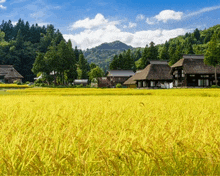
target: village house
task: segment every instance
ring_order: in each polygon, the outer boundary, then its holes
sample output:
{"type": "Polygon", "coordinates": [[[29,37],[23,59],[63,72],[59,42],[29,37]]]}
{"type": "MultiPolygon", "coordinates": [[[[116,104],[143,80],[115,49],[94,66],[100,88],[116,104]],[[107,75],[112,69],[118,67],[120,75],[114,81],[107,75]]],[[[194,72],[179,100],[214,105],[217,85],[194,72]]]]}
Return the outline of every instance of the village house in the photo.
{"type": "MultiPolygon", "coordinates": [[[[174,87],[207,87],[211,86],[215,84],[215,78],[214,74],[215,70],[213,66],[209,66],[204,64],[204,56],[202,55],[183,55],[183,58],[181,59],[173,65],[171,67],[171,75],[172,73],[174,87]]],[[[220,68],[218,65],[217,67],[217,73],[218,81],[220,81],[220,68]]]]}
{"type": "Polygon", "coordinates": [[[134,79],[138,78],[142,70],[137,70],[139,71],[135,71],[137,72],[131,77],[123,83],[123,84],[129,88],[137,88],[137,81],[134,79]]]}
{"type": "Polygon", "coordinates": [[[108,87],[112,88],[116,87],[116,85],[120,83],[121,84],[122,84],[129,78],[135,74],[132,70],[110,70],[112,71],[108,71],[107,77],[103,77],[98,79],[99,83],[98,82],[100,88],[101,87],[108,87]]]}
{"type": "Polygon", "coordinates": [[[16,71],[12,65],[0,65],[0,82],[9,83],[14,83],[12,82],[17,81],[22,82],[22,80],[23,76],[16,71]]]}
{"type": "Polygon", "coordinates": [[[126,85],[129,87],[130,87],[135,84],[136,84],[138,88],[170,88],[170,84],[172,81],[172,75],[170,75],[170,69],[171,69],[168,64],[167,61],[150,61],[150,64],[146,66],[146,68],[138,72],[131,78],[124,83],[126,85]]]}

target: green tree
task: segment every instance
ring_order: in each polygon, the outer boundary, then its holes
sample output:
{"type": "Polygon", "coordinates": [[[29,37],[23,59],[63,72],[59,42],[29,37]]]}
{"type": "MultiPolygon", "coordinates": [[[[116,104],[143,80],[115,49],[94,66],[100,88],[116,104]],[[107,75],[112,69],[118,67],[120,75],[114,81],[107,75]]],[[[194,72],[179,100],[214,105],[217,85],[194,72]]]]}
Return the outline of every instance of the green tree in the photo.
{"type": "Polygon", "coordinates": [[[81,72],[81,76],[79,76],[79,79],[87,79],[88,78],[89,66],[89,65],[86,59],[85,59],[83,54],[80,54],[79,57],[79,63],[78,61],[79,69],[80,69],[82,73],[81,72]]]}
{"type": "Polygon", "coordinates": [[[90,69],[92,70],[92,69],[97,67],[97,65],[96,64],[92,62],[90,65],[90,69]]]}
{"type": "Polygon", "coordinates": [[[149,63],[149,56],[148,51],[149,53],[149,48],[147,44],[143,52],[139,67],[139,69],[144,69],[149,63]]]}
{"type": "Polygon", "coordinates": [[[169,60],[169,51],[168,53],[169,45],[167,41],[166,41],[159,56],[160,59],[163,60],[169,60]]]}
{"type": "Polygon", "coordinates": [[[104,76],[104,73],[102,69],[98,66],[94,67],[96,68],[91,69],[91,70],[88,75],[89,75],[89,79],[92,80],[95,78],[97,79],[98,78],[104,76]]]}
{"type": "Polygon", "coordinates": [[[215,69],[215,84],[217,85],[218,82],[217,77],[217,73],[216,66],[220,64],[220,48],[217,42],[217,34],[215,33],[212,37],[211,41],[208,44],[208,48],[205,54],[204,62],[205,64],[213,66],[215,69]]]}
{"type": "MultiPolygon", "coordinates": [[[[109,68],[111,69],[109,70],[117,70],[119,65],[119,59],[117,55],[115,55],[111,63],[110,64],[109,68]]],[[[122,56],[121,55],[121,57],[122,57],[122,56]]]]}

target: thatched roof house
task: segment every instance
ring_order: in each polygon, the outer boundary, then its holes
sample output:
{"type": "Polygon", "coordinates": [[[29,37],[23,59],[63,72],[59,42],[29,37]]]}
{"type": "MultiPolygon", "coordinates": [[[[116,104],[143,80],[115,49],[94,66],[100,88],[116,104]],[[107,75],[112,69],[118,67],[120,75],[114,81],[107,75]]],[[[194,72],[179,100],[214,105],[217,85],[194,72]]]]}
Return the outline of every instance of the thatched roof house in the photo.
{"type": "Polygon", "coordinates": [[[137,86],[137,81],[134,79],[137,79],[139,76],[142,70],[137,70],[139,71],[135,71],[137,72],[131,77],[123,83],[125,85],[130,88],[136,88],[137,86]]]}
{"type": "Polygon", "coordinates": [[[13,83],[13,81],[17,80],[21,82],[21,81],[23,77],[21,74],[16,71],[12,65],[0,65],[0,82],[11,83],[13,83]]]}
{"type": "MultiPolygon", "coordinates": [[[[183,55],[183,58],[181,59],[173,65],[171,67],[171,73],[173,77],[174,82],[174,86],[177,87],[186,86],[186,87],[190,86],[201,87],[206,87],[210,86],[214,84],[214,74],[215,70],[213,66],[206,65],[204,62],[204,55],[183,55]]],[[[217,67],[217,73],[220,76],[220,72],[220,68],[218,65],[217,67]]],[[[220,77],[219,77],[218,78],[220,81],[220,77]]]]}
{"type": "Polygon", "coordinates": [[[123,83],[128,86],[133,84],[135,83],[139,88],[144,87],[159,87],[166,82],[172,82],[172,77],[170,74],[170,69],[171,69],[168,64],[167,61],[150,61],[150,63],[146,68],[142,70],[137,72],[134,76],[125,82],[123,83]]]}

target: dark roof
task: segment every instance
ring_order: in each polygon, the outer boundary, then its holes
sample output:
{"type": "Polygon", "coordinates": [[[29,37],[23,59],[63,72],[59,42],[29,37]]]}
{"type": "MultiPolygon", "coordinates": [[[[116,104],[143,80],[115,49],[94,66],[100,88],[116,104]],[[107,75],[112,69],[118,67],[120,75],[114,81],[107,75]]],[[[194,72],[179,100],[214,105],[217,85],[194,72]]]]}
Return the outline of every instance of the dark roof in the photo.
{"type": "Polygon", "coordinates": [[[136,84],[136,80],[134,79],[138,78],[142,70],[138,70],[135,74],[123,83],[125,85],[136,84]]]}
{"type": "Polygon", "coordinates": [[[23,76],[16,71],[12,65],[0,65],[0,76],[4,76],[6,78],[23,78],[23,76]]]}
{"type": "MultiPolygon", "coordinates": [[[[202,55],[183,55],[183,58],[181,59],[173,65],[170,67],[172,68],[171,73],[172,73],[174,68],[179,67],[183,67],[183,70],[185,74],[214,74],[214,67],[212,66],[206,65],[204,62],[204,56],[202,55]]],[[[220,73],[220,68],[218,65],[217,68],[217,73],[220,73]]]]}
{"type": "Polygon", "coordinates": [[[140,72],[134,80],[172,80],[172,75],[170,73],[171,68],[169,66],[167,62],[166,63],[162,62],[161,63],[157,61],[157,63],[150,62],[152,63],[148,65],[145,69],[140,72]]]}
{"type": "Polygon", "coordinates": [[[76,79],[75,78],[74,83],[88,83],[88,79],[76,79]]]}
{"type": "Polygon", "coordinates": [[[112,71],[108,71],[108,76],[107,74],[108,77],[112,76],[117,77],[129,77],[134,75],[135,73],[131,70],[110,70],[112,71]]]}

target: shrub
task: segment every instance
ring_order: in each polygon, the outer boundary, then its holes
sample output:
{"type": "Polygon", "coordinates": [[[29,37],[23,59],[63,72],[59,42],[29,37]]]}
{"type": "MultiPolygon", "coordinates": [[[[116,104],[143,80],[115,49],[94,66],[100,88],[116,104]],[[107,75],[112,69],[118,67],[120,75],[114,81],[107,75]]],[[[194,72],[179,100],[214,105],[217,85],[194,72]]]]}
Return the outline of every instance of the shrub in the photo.
{"type": "Polygon", "coordinates": [[[81,85],[76,85],[76,88],[83,88],[83,84],[79,84],[81,85]]]}
{"type": "Polygon", "coordinates": [[[220,88],[220,86],[216,85],[212,85],[211,88],[220,88]]]}
{"type": "Polygon", "coordinates": [[[122,88],[122,86],[119,82],[116,86],[116,88],[122,88]]]}

